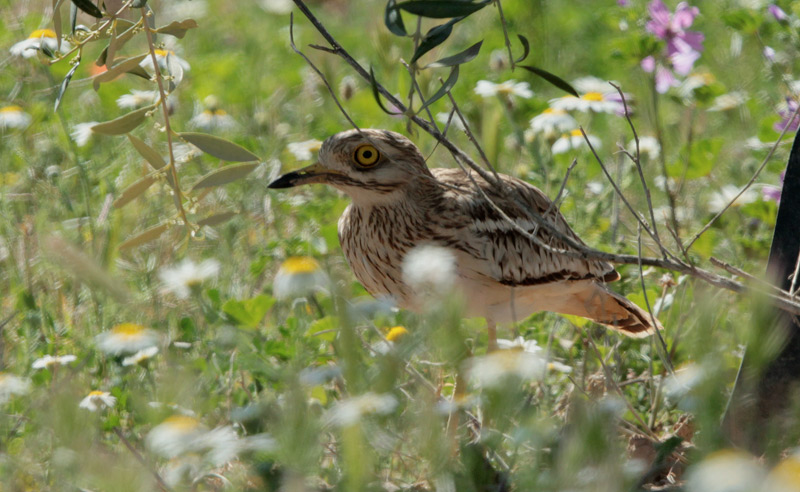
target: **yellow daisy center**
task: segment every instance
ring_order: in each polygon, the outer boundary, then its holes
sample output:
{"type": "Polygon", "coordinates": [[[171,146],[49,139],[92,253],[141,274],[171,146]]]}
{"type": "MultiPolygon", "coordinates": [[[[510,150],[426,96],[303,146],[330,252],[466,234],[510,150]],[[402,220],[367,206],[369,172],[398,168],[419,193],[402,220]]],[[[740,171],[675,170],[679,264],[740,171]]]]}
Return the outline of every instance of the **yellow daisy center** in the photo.
{"type": "Polygon", "coordinates": [[[582,96],[583,99],[589,101],[599,102],[604,101],[604,98],[602,93],[598,92],[588,92],[582,96]]]}
{"type": "Polygon", "coordinates": [[[173,428],[183,432],[190,431],[200,426],[197,419],[188,416],[180,415],[174,415],[167,418],[163,423],[173,428]]]}
{"type": "Polygon", "coordinates": [[[20,106],[12,105],[11,106],[7,106],[2,108],[0,108],[0,113],[8,113],[23,112],[22,108],[20,106]]]}
{"type": "Polygon", "coordinates": [[[408,330],[402,326],[395,326],[390,329],[386,336],[386,339],[391,342],[395,342],[399,340],[403,337],[408,334],[408,330]]]}
{"type": "Polygon", "coordinates": [[[169,54],[174,56],[174,52],[170,50],[157,49],[156,48],[155,53],[157,56],[165,57],[169,54]]]}
{"type": "Polygon", "coordinates": [[[221,109],[217,109],[211,113],[215,114],[213,115],[219,116],[223,116],[227,114],[225,110],[221,109]]]}
{"type": "Polygon", "coordinates": [[[88,396],[91,397],[99,397],[104,395],[104,392],[97,390],[90,392],[88,396]]]}
{"type": "Polygon", "coordinates": [[[54,31],[50,29],[39,29],[32,32],[32,34],[28,37],[31,39],[36,39],[44,37],[47,38],[56,38],[56,35],[54,31]]]}
{"type": "Polygon", "coordinates": [[[111,331],[114,334],[126,338],[135,338],[141,336],[145,329],[143,326],[137,324],[131,323],[123,323],[113,327],[111,331]]]}
{"type": "Polygon", "coordinates": [[[306,274],[316,272],[320,267],[318,262],[314,259],[310,257],[291,257],[284,261],[281,267],[286,273],[293,274],[306,274]]]}
{"type": "Polygon", "coordinates": [[[569,135],[572,136],[582,137],[583,135],[583,134],[580,129],[574,129],[576,130],[572,130],[569,135]]]}

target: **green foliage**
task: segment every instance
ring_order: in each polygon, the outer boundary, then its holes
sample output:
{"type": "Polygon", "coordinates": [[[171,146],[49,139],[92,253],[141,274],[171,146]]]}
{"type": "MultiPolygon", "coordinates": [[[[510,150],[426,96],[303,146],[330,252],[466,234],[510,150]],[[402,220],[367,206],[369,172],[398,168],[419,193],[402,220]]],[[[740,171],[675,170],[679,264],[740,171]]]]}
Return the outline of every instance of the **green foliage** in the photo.
{"type": "MultiPolygon", "coordinates": [[[[18,393],[3,388],[0,421],[0,482],[4,491],[66,487],[90,490],[155,490],[157,474],[174,490],[221,487],[223,476],[233,490],[504,490],[630,490],[682,480],[683,461],[696,470],[729,444],[719,425],[745,342],[759,365],[773,358],[783,334],[762,335],[773,319],[767,300],[721,292],[691,277],[644,267],[646,304],[637,265],[621,266],[615,289],[642,307],[658,305],[666,351],[657,340],[624,339],[580,318],[540,313],[498,329],[505,340],[519,336],[548,355],[544,369],[532,375],[507,370],[515,350],[495,368],[504,375],[495,385],[479,386],[469,368],[486,360],[487,335],[483,320],[463,319],[459,299],[439,300],[431,312],[416,314],[388,309],[355,282],[339,251],[336,221],[349,201],[335,190],[318,187],[279,193],[266,188],[278,171],[306,165],[287,145],[344,131],[347,123],[317,75],[288,46],[289,17],[269,2],[137,1],[117,19],[101,1],[38,1],[9,3],[0,17],[0,43],[6,50],[42,25],[51,25],[62,44],[27,59],[8,56],[0,76],[3,106],[20,106],[32,119],[25,128],[0,128],[0,371],[21,380],[18,393]],[[274,280],[290,256],[313,256],[330,281],[303,295],[279,299],[274,280]],[[129,322],[154,333],[157,355],[103,351],[102,336],[129,322]],[[176,421],[206,445],[169,455],[152,442],[159,426],[176,421]],[[78,406],[93,391],[106,392],[117,401],[92,411],[78,406]],[[75,361],[32,367],[45,356],[76,355],[75,361]],[[71,134],[83,122],[92,122],[89,140],[79,143],[71,134]],[[223,444],[235,445],[237,458],[216,461],[210,450],[224,452],[223,444]],[[387,341],[398,325],[408,333],[387,341]],[[181,273],[184,257],[196,262],[181,273]]],[[[357,125],[401,131],[414,139],[432,167],[453,166],[449,153],[409,124],[408,115],[452,114],[451,95],[496,170],[533,182],[554,198],[574,157],[578,159],[558,204],[572,227],[591,246],[614,253],[637,254],[637,221],[620,202],[585,145],[557,155],[551,149],[562,134],[534,134],[529,122],[565,93],[581,96],[580,76],[617,81],[628,98],[637,132],[663,144],[658,155],[642,151],[641,164],[663,242],[676,252],[670,202],[675,203],[678,234],[684,243],[711,218],[727,184],[740,189],[760,166],[779,134],[774,128],[800,44],[792,23],[777,23],[764,11],[705,2],[697,21],[707,44],[693,74],[697,87],[682,86],[660,96],[638,64],[664,45],[644,29],[647,4],[637,0],[627,9],[613,2],[439,1],[312,2],[310,8],[354,59],[369,67],[370,80],[361,79],[342,58],[306,46],[325,43],[295,8],[295,42],[318,68],[357,125]],[[488,98],[474,93],[479,80],[498,84],[512,79],[532,83],[536,94],[523,98],[508,84],[488,98]],[[749,102],[713,112],[717,97],[744,90],[749,102]],[[779,51],[773,62],[764,59],[764,45],[779,51]],[[402,112],[387,95],[393,95],[410,110],[402,112]]],[[[711,255],[760,277],[766,258],[778,204],[760,196],[763,185],[777,186],[789,148],[780,144],[746,200],[731,207],[686,253],[703,268],[711,255]]],[[[628,122],[613,113],[571,111],[578,124],[601,142],[597,152],[633,206],[650,223],[647,202],[636,167],[615,145],[633,152],[628,122]]],[[[478,156],[454,115],[448,137],[471,156],[478,156]]],[[[644,236],[644,255],[659,256],[659,248],[644,236]]]]}

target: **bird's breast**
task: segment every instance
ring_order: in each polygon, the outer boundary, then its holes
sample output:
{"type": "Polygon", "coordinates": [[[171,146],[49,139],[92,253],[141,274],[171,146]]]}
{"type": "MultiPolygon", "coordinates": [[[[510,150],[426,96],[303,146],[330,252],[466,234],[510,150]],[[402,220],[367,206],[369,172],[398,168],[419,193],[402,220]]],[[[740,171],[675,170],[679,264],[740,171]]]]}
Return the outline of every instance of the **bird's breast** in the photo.
{"type": "Polygon", "coordinates": [[[411,211],[395,207],[376,206],[367,208],[350,205],[341,216],[338,226],[339,238],[344,254],[355,276],[372,296],[390,296],[401,307],[410,307],[413,303],[412,294],[403,281],[402,266],[406,253],[414,247],[426,241],[425,230],[413,216],[411,211]]]}

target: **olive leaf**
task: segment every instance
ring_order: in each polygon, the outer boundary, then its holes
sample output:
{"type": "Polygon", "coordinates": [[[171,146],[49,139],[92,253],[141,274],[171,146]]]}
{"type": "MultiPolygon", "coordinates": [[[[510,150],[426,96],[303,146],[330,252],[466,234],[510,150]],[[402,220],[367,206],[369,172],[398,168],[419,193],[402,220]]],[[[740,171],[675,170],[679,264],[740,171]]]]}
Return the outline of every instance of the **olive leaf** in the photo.
{"type": "Polygon", "coordinates": [[[102,18],[103,14],[101,10],[94,4],[89,0],[72,0],[73,5],[74,5],[81,10],[86,13],[96,18],[102,18]]]}
{"type": "Polygon", "coordinates": [[[129,134],[127,136],[139,154],[156,170],[163,168],[167,164],[158,152],[136,136],[129,134]]]}
{"type": "Polygon", "coordinates": [[[400,36],[406,36],[407,32],[404,25],[400,11],[396,5],[396,0],[389,0],[386,7],[384,18],[385,24],[391,33],[400,36]]]}
{"type": "Polygon", "coordinates": [[[80,65],[80,58],[78,57],[70,70],[66,75],[61,85],[60,84],[59,92],[55,101],[54,106],[54,112],[58,110],[64,94],[73,76],[77,69],[80,65]]]}
{"type": "Polygon", "coordinates": [[[243,162],[258,161],[259,157],[239,145],[219,137],[207,134],[191,132],[182,132],[177,135],[184,140],[194,145],[204,152],[220,159],[228,161],[243,162]]]}
{"type": "Polygon", "coordinates": [[[193,191],[204,188],[219,186],[243,178],[255,169],[260,164],[256,163],[247,163],[245,164],[231,165],[212,171],[201,178],[192,186],[191,190],[193,191]]]}
{"type": "Polygon", "coordinates": [[[425,68],[433,68],[458,65],[466,63],[476,58],[484,41],[480,41],[463,51],[451,56],[443,58],[426,66],[425,68]]]}
{"type": "Polygon", "coordinates": [[[226,222],[237,215],[237,213],[232,211],[227,211],[221,213],[212,215],[198,221],[196,225],[203,226],[212,226],[220,224],[226,222]]]}
{"type": "Polygon", "coordinates": [[[115,65],[109,68],[104,72],[98,75],[93,78],[93,86],[95,91],[99,90],[100,84],[108,82],[125,73],[135,73],[137,67],[141,69],[140,64],[148,55],[147,53],[127,58],[121,60],[115,65]]]}
{"type": "Polygon", "coordinates": [[[458,80],[459,72],[459,65],[454,65],[451,70],[450,74],[443,84],[441,88],[429,99],[425,103],[417,112],[420,112],[447,94],[453,87],[458,80]]]}
{"type": "Polygon", "coordinates": [[[395,116],[403,113],[391,111],[385,107],[381,99],[380,94],[378,87],[377,81],[376,81],[372,67],[370,67],[370,81],[372,89],[373,95],[379,107],[387,114],[395,116]]]}
{"type": "Polygon", "coordinates": [[[138,246],[157,239],[165,232],[166,232],[170,224],[162,223],[152,227],[130,237],[121,243],[118,248],[120,251],[138,246]]]}
{"type": "Polygon", "coordinates": [[[145,119],[148,112],[154,109],[155,105],[151,105],[128,113],[115,119],[92,126],[91,132],[104,135],[121,135],[131,131],[140,125],[145,119]]]}
{"type": "Polygon", "coordinates": [[[148,175],[136,181],[122,191],[117,199],[113,203],[114,208],[120,208],[129,203],[142,194],[159,179],[154,175],[148,175]]]}
{"type": "Polygon", "coordinates": [[[530,52],[530,46],[529,42],[526,37],[518,33],[517,35],[523,47],[523,54],[518,58],[514,60],[514,63],[520,63],[526,59],[530,52]]]}
{"type": "Polygon", "coordinates": [[[449,37],[452,32],[453,25],[463,19],[465,17],[459,17],[451,20],[444,24],[436,26],[430,29],[423,38],[415,51],[410,63],[414,63],[422,56],[426,53],[442,43],[449,37]]]}
{"type": "Polygon", "coordinates": [[[424,17],[433,18],[442,18],[465,17],[483,8],[491,3],[491,0],[487,0],[476,3],[454,0],[411,0],[397,4],[397,8],[402,9],[410,13],[424,17]]]}
{"type": "Polygon", "coordinates": [[[173,36],[182,39],[189,29],[197,28],[198,26],[197,22],[193,19],[188,19],[181,21],[175,21],[165,26],[155,29],[156,32],[173,36]]]}
{"type": "Polygon", "coordinates": [[[537,75],[556,87],[576,97],[580,97],[575,89],[568,83],[559,77],[549,72],[534,66],[518,65],[519,67],[529,71],[537,75]]]}

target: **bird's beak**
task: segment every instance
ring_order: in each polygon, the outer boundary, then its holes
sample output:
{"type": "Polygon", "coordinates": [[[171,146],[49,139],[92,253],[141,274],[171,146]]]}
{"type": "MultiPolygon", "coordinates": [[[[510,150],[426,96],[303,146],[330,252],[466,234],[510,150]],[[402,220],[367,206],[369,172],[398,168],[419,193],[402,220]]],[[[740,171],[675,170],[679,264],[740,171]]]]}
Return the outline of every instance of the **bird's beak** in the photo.
{"type": "Polygon", "coordinates": [[[319,162],[292,172],[287,173],[277,179],[268,185],[268,188],[275,189],[279,189],[288,188],[311,183],[325,183],[327,176],[335,173],[328,169],[324,168],[319,162]]]}

